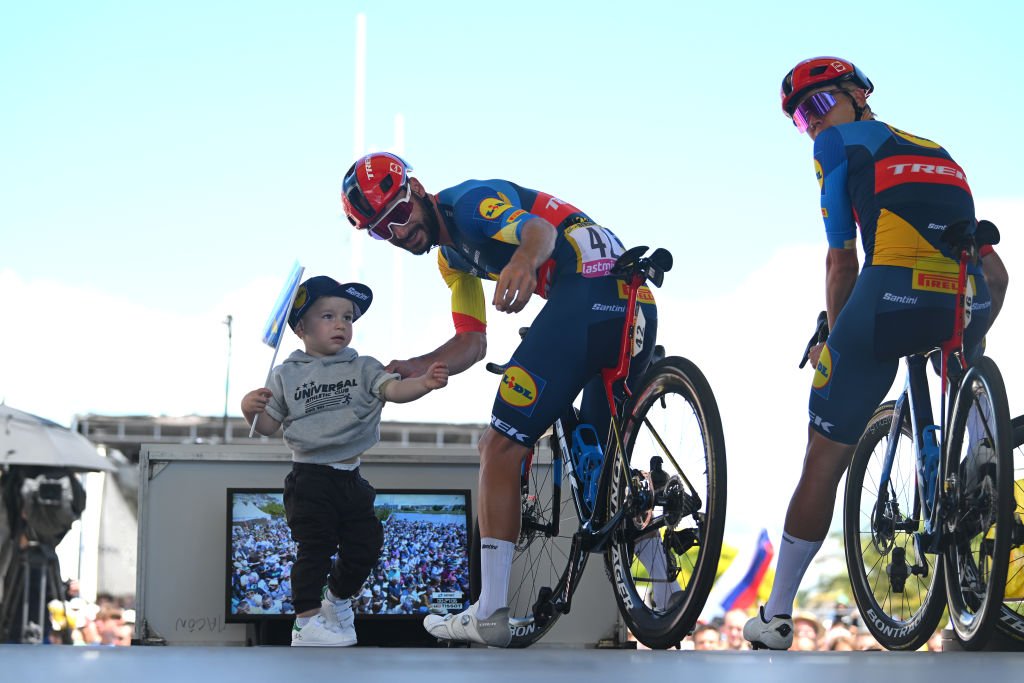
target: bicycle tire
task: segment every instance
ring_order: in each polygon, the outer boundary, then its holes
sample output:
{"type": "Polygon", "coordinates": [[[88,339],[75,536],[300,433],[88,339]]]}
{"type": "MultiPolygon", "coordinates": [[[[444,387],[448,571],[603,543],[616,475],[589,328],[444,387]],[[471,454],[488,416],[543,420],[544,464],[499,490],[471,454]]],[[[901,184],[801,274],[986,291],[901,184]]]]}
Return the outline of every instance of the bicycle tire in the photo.
{"type": "Polygon", "coordinates": [[[1005,386],[998,368],[989,357],[981,357],[968,371],[958,389],[952,409],[944,458],[944,478],[947,492],[945,521],[950,538],[945,550],[947,600],[951,625],[966,649],[979,649],[987,640],[1002,608],[1012,530],[1011,518],[1013,506],[1007,503],[1013,495],[1011,450],[1012,438],[1005,386]],[[985,442],[991,441],[987,456],[975,458],[968,453],[967,424],[971,409],[977,405],[984,422],[985,442]]]}
{"type": "Polygon", "coordinates": [[[725,524],[727,475],[725,443],[720,415],[711,387],[696,365],[681,357],[667,357],[647,370],[624,409],[623,445],[630,476],[638,488],[636,497],[626,497],[624,468],[616,462],[606,493],[610,517],[625,504],[629,510],[605,551],[606,568],[622,618],[637,640],[652,649],[674,647],[691,631],[704,606],[716,576],[725,524]],[[664,457],[663,469],[668,476],[666,485],[656,487],[649,473],[651,456],[662,454],[666,444],[673,458],[664,457]],[[643,544],[653,552],[648,557],[651,565],[664,561],[664,577],[651,576],[634,552],[643,544]],[[655,594],[671,592],[673,580],[678,588],[671,597],[662,597],[663,606],[656,603],[655,594]],[[665,525],[641,538],[643,529],[655,529],[660,522],[665,525]],[[656,432],[664,445],[657,443],[656,432]]]}
{"type": "Polygon", "coordinates": [[[935,631],[945,609],[944,566],[941,555],[918,557],[913,532],[922,530],[920,504],[917,498],[915,446],[911,429],[906,420],[902,426],[881,514],[878,503],[883,494],[879,485],[892,423],[895,416],[895,401],[889,401],[879,406],[871,417],[857,445],[847,476],[843,509],[843,531],[846,561],[853,595],[862,619],[875,639],[888,650],[915,650],[922,646],[935,631]],[[902,574],[916,563],[928,567],[926,575],[902,574]],[[894,575],[890,575],[890,566],[898,569],[894,575]]]}
{"type": "MultiPolygon", "coordinates": [[[[1021,591],[1021,587],[1024,582],[1024,553],[1020,544],[1015,544],[1011,549],[1011,553],[1007,568],[1007,592],[1013,594],[1005,595],[996,628],[1009,638],[1019,641],[1024,641],[1024,596],[1021,591]]],[[[1013,444],[1014,518],[1015,533],[1014,540],[1022,539],[1024,508],[1021,503],[1024,499],[1024,414],[1011,420],[1014,437],[1013,444]]]]}
{"type": "MultiPolygon", "coordinates": [[[[567,474],[562,467],[555,468],[551,461],[540,462],[535,458],[530,470],[528,490],[522,497],[522,518],[520,535],[513,552],[508,599],[510,626],[513,636],[508,648],[525,648],[539,640],[551,630],[560,615],[558,611],[545,611],[542,615],[535,614],[535,605],[542,602],[542,591],[558,592],[566,569],[573,560],[570,556],[572,535],[579,527],[578,517],[573,506],[567,474]],[[556,512],[560,522],[557,536],[549,536],[532,528],[550,523],[556,512]],[[560,491],[558,509],[554,509],[554,477],[557,468],[560,473],[560,491]]],[[[471,598],[475,603],[481,591],[480,534],[478,521],[475,520],[470,556],[471,568],[471,598]]],[[[551,450],[553,458],[560,458],[560,452],[556,447],[551,450]]]]}

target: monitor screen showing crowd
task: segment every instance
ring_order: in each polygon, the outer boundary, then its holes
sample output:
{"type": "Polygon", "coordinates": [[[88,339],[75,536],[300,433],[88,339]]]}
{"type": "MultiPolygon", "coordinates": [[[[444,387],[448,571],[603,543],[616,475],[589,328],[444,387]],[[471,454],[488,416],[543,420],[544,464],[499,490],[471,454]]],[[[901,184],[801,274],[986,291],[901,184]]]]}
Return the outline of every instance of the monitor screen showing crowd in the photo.
{"type": "MultiPolygon", "coordinates": [[[[354,598],[353,607],[358,616],[422,616],[434,608],[458,612],[470,605],[469,519],[470,493],[466,490],[382,490],[377,491],[375,511],[384,528],[384,543],[379,561],[354,598]]],[[[229,489],[227,493],[228,537],[226,583],[226,622],[243,622],[292,617],[291,572],[297,551],[286,522],[282,489],[229,489]]]]}

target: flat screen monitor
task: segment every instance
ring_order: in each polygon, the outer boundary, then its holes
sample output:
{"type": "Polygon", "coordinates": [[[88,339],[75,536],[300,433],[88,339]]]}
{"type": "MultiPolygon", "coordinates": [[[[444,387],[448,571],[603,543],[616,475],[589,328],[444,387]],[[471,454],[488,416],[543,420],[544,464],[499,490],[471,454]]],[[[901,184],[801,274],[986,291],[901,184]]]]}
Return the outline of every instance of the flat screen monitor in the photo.
{"type": "MultiPolygon", "coordinates": [[[[448,490],[378,489],[374,507],[384,529],[384,543],[379,561],[357,593],[353,606],[361,644],[369,633],[391,634],[399,645],[404,630],[389,627],[411,624],[417,627],[404,635],[422,634],[422,617],[432,609],[460,611],[470,605],[470,572],[469,549],[471,500],[469,490],[448,490]]],[[[227,543],[225,621],[231,623],[255,623],[269,621],[292,621],[294,614],[291,593],[291,570],[297,550],[284,515],[283,489],[230,488],[227,492],[227,543]]]]}

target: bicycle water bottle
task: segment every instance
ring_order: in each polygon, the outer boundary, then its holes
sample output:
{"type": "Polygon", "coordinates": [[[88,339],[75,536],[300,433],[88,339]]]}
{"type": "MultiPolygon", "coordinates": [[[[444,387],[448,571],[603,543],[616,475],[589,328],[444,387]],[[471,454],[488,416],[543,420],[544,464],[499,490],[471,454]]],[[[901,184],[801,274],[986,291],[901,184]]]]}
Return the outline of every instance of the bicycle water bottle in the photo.
{"type": "Polygon", "coordinates": [[[571,451],[576,464],[576,470],[582,489],[582,495],[587,504],[592,508],[597,496],[597,490],[603,458],[603,452],[595,428],[588,424],[579,424],[573,432],[571,451]]]}

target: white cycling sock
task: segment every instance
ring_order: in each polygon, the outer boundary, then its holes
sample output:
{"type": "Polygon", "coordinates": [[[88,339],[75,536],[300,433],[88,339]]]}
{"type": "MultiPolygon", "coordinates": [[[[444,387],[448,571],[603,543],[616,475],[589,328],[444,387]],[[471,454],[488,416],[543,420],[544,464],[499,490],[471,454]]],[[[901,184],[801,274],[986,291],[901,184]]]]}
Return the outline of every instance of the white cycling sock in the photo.
{"type": "Polygon", "coordinates": [[[667,605],[671,595],[679,589],[678,585],[673,581],[667,581],[667,563],[661,539],[658,535],[652,535],[644,538],[637,542],[635,552],[636,556],[643,565],[652,579],[651,588],[652,593],[651,597],[655,606],[662,609],[667,605]]]}
{"type": "Polygon", "coordinates": [[[802,579],[812,560],[822,545],[824,541],[808,541],[783,533],[773,586],[769,599],[764,609],[764,617],[768,620],[779,614],[792,615],[793,604],[802,579]]]}
{"type": "Polygon", "coordinates": [[[512,542],[483,536],[481,540],[481,592],[477,607],[476,617],[484,619],[491,616],[495,611],[507,605],[507,596],[514,545],[512,542]]]}

